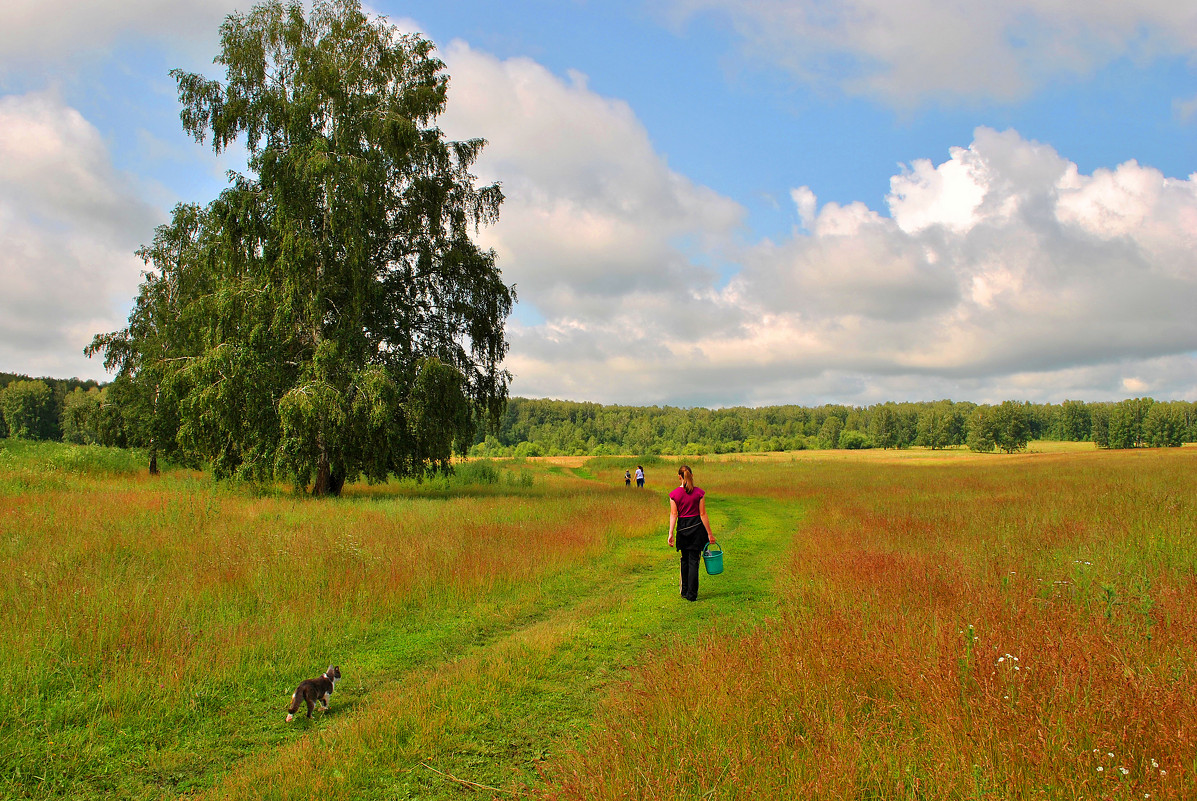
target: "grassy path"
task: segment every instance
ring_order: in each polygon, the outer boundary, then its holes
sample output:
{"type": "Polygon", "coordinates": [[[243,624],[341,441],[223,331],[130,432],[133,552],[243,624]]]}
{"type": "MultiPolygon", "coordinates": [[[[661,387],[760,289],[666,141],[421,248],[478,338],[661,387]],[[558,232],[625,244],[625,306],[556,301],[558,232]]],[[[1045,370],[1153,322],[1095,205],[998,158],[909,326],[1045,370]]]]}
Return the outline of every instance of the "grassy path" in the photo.
{"type": "MultiPolygon", "coordinates": [[[[745,497],[719,498],[711,503],[712,522],[725,553],[725,573],[702,577],[698,603],[686,603],[677,596],[677,556],[665,543],[666,504],[662,494],[660,523],[617,540],[596,564],[544,579],[538,594],[513,605],[500,594],[470,608],[415,618],[406,630],[392,632],[343,660],[365,678],[338,695],[328,719],[302,724],[285,742],[242,761],[211,793],[212,797],[297,798],[314,795],[349,798],[454,798],[470,795],[520,794],[541,785],[541,772],[562,749],[574,748],[595,719],[602,701],[646,654],[753,625],[774,610],[774,568],[786,550],[801,511],[798,505],[745,497]]],[[[590,474],[574,469],[573,477],[589,481],[590,474]]]]}

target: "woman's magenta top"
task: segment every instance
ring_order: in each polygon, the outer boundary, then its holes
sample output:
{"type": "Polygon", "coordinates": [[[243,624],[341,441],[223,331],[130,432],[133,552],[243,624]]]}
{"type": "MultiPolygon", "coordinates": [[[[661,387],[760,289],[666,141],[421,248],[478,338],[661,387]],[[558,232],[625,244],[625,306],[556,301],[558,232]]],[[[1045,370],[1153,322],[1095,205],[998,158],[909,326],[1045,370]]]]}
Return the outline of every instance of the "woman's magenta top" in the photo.
{"type": "Polygon", "coordinates": [[[676,503],[679,517],[695,517],[700,515],[700,502],[705,494],[704,490],[696,486],[688,493],[684,487],[676,487],[668,497],[676,503]]]}

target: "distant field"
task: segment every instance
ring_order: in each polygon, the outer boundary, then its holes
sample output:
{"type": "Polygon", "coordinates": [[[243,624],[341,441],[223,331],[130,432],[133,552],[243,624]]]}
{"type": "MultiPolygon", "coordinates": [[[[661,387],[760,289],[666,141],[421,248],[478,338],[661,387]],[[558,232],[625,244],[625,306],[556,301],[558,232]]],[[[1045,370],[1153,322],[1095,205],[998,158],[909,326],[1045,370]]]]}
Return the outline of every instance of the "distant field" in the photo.
{"type": "Polygon", "coordinates": [[[1189,796],[1197,762],[1197,448],[1106,453],[1084,444],[1033,443],[1030,453],[1007,456],[962,451],[827,451],[688,459],[709,495],[714,528],[726,551],[726,574],[702,579],[699,604],[677,599],[676,557],[664,545],[668,490],[678,461],[648,457],[646,491],[622,487],[631,456],[470,462],[454,480],[352,488],[336,501],[216,486],[203,474],[177,470],[151,480],[134,457],[116,450],[0,441],[0,659],[0,795],[6,798],[452,798],[465,797],[634,798],[1161,798],[1189,796]],[[294,684],[336,662],[344,674],[327,716],[282,723],[294,684]]]}

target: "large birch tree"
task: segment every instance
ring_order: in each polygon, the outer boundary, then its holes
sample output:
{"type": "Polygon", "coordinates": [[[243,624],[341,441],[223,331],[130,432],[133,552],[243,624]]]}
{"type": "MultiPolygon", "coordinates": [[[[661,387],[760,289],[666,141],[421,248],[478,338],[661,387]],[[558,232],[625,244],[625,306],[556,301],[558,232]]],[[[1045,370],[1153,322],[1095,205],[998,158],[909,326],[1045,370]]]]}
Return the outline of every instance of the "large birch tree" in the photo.
{"type": "MultiPolygon", "coordinates": [[[[515,295],[503,282],[493,252],[480,250],[470,235],[497,219],[502,197],[499,185],[480,186],[470,171],[485,143],[480,139],[450,142],[434,123],[447,105],[449,79],[429,40],[365,15],[356,0],[319,1],[310,9],[273,0],[227,18],[221,29],[222,81],[176,69],[184,130],[219,153],[240,142],[249,154],[246,172],[230,174],[230,185],[199,214],[199,232],[186,269],[200,271],[171,313],[184,330],[166,344],[138,337],[136,319],[126,331],[97,337],[91,350],[104,350],[115,370],[136,367],[152,382],[172,388],[179,444],[210,461],[217,475],[261,479],[288,476],[317,494],[339,494],[345,481],[448,470],[452,453],[468,449],[478,424],[496,424],[506,399],[509,376],[500,366],[507,347],[503,328],[515,295]]],[[[149,271],[137,308],[155,307],[165,270],[149,271]]],[[[178,218],[143,253],[169,262],[178,218]]]]}

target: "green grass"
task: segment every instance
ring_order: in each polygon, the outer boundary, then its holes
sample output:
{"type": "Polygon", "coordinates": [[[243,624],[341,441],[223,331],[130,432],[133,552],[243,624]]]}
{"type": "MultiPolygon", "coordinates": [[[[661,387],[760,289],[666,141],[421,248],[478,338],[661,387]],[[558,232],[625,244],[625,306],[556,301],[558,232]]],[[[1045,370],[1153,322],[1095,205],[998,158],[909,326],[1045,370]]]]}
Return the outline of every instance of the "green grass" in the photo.
{"type": "Polygon", "coordinates": [[[0,495],[14,495],[46,489],[62,489],[78,485],[87,478],[106,481],[115,476],[130,476],[145,468],[147,460],[141,452],[122,449],[2,438],[0,442],[0,495]]]}
{"type": "Polygon", "coordinates": [[[705,580],[699,605],[676,597],[676,556],[664,543],[667,506],[657,492],[627,493],[596,465],[564,471],[526,464],[470,463],[449,479],[356,488],[336,502],[291,497],[284,489],[251,492],[214,486],[198,474],[175,470],[153,480],[117,453],[43,445],[10,449],[5,478],[20,476],[21,488],[0,505],[5,531],[2,587],[8,640],[0,647],[4,662],[24,667],[0,680],[0,792],[12,798],[151,798],[209,792],[218,797],[308,797],[314,782],[341,798],[456,797],[465,786],[438,773],[511,789],[539,785],[541,767],[585,729],[609,685],[646,653],[747,626],[771,611],[763,543],[783,548],[786,530],[761,523],[783,512],[725,505],[714,513],[729,570],[705,580]],[[282,725],[283,706],[298,679],[317,674],[333,661],[345,674],[328,717],[282,725]],[[68,471],[52,465],[90,464],[68,471]]]}
{"type": "Polygon", "coordinates": [[[777,454],[688,460],[704,488],[727,570],[702,579],[698,604],[677,597],[677,556],[665,543],[673,461],[654,462],[646,491],[624,490],[625,459],[472,461],[450,478],[355,487],[333,502],[225,486],[186,470],[147,478],[134,457],[117,452],[18,443],[0,452],[0,660],[19,668],[0,675],[0,796],[7,798],[450,798],[509,795],[573,798],[663,797],[1040,797],[1176,795],[1192,772],[1197,709],[1186,694],[1197,659],[1197,548],[1192,449],[1122,454],[1071,450],[998,457],[958,452],[777,454]],[[294,684],[332,663],[344,672],[329,714],[282,723],[294,684]],[[1098,784],[1094,748],[1118,755],[1104,770],[1134,770],[1122,784],[1098,784]],[[1018,654],[1030,672],[1015,674],[997,657],[1018,654]]]}
{"type": "MultiPolygon", "coordinates": [[[[699,604],[690,604],[678,598],[676,556],[664,543],[666,517],[662,498],[659,505],[642,530],[615,538],[593,561],[543,582],[534,602],[521,607],[504,597],[474,611],[493,625],[472,625],[460,649],[438,639],[449,621],[421,620],[417,625],[441,658],[414,666],[425,669],[386,677],[409,688],[384,690],[378,719],[363,724],[372,742],[387,742],[386,749],[354,749],[346,759],[346,742],[335,736],[309,745],[291,757],[303,764],[329,764],[328,771],[317,767],[321,791],[342,797],[457,798],[467,781],[516,793],[541,785],[541,773],[562,749],[571,748],[597,711],[607,688],[646,654],[742,631],[774,612],[769,565],[795,523],[799,508],[756,503],[726,504],[713,516],[729,567],[723,575],[703,578],[699,604]],[[432,681],[425,671],[449,675],[446,685],[432,681]]],[[[253,765],[247,774],[220,788],[220,793],[275,798],[301,797],[309,790],[279,786],[293,763],[253,765]]],[[[389,645],[362,662],[413,666],[407,655],[398,652],[406,634],[387,639],[389,645]]]]}

